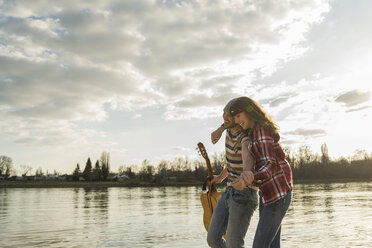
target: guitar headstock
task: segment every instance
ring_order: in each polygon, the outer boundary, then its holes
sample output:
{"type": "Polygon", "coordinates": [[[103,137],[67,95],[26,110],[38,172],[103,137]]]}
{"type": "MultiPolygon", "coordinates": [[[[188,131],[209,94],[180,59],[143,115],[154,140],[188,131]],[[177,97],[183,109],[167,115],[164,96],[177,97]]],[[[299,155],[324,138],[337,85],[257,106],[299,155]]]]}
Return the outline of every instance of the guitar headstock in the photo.
{"type": "Polygon", "coordinates": [[[208,159],[209,159],[208,156],[208,155],[204,146],[203,143],[200,142],[197,144],[201,155],[202,155],[203,158],[208,159]]]}
{"type": "Polygon", "coordinates": [[[210,180],[213,178],[213,173],[209,158],[208,159],[208,155],[204,146],[200,141],[197,145],[199,150],[199,152],[204,159],[205,159],[208,171],[208,176],[210,180]]]}

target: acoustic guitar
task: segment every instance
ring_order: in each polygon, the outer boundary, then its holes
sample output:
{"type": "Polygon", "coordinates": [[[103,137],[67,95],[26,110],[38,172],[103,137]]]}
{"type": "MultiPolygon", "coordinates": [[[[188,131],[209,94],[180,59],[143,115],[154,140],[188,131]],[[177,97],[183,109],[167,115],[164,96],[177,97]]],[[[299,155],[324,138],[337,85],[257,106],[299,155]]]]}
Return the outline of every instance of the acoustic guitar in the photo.
{"type": "MultiPolygon", "coordinates": [[[[221,195],[216,189],[216,188],[215,184],[206,183],[205,184],[203,190],[206,188],[206,184],[208,185],[208,191],[202,193],[200,198],[204,211],[203,218],[203,222],[206,230],[208,231],[212,215],[215,208],[219,199],[220,199],[221,195]]],[[[213,179],[213,173],[212,169],[208,155],[204,146],[201,142],[200,143],[199,141],[198,146],[200,153],[205,160],[207,165],[208,171],[208,176],[207,180],[209,181],[213,179]]]]}

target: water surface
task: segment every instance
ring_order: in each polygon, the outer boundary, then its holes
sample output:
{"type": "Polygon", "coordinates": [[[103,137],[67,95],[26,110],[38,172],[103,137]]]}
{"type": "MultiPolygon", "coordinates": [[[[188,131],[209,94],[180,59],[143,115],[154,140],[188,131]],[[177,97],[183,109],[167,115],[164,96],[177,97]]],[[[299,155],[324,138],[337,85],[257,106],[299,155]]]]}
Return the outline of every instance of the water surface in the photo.
{"type": "MultiPolygon", "coordinates": [[[[203,210],[200,203],[201,187],[162,187],[158,188],[55,188],[33,189],[0,188],[0,247],[207,247],[205,230],[202,221],[203,210]]],[[[292,203],[284,220],[282,231],[282,247],[369,247],[372,243],[371,235],[372,231],[372,183],[364,182],[317,184],[297,184],[295,189],[292,203]]],[[[256,211],[246,237],[246,248],[251,246],[258,219],[258,211],[256,211]]]]}

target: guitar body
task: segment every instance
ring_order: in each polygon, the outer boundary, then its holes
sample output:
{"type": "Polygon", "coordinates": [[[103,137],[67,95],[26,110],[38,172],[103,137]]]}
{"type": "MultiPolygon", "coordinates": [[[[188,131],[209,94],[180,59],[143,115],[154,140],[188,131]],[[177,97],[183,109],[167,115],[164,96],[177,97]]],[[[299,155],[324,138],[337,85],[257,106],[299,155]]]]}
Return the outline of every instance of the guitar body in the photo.
{"type": "Polygon", "coordinates": [[[208,231],[214,209],[215,209],[219,199],[220,199],[221,195],[221,193],[220,193],[215,190],[210,193],[209,191],[205,193],[202,193],[200,197],[201,203],[204,211],[203,218],[203,222],[206,230],[208,231]]]}
{"type": "MultiPolygon", "coordinates": [[[[213,183],[212,185],[208,184],[209,189],[207,193],[202,193],[200,198],[202,206],[204,211],[203,218],[203,222],[206,230],[208,231],[214,209],[216,208],[219,198],[220,200],[221,194],[216,189],[215,185],[213,183]]],[[[199,150],[202,156],[205,158],[207,166],[208,172],[208,180],[210,181],[213,177],[213,173],[209,158],[208,157],[207,153],[203,144],[199,142],[198,145],[199,150]]]]}

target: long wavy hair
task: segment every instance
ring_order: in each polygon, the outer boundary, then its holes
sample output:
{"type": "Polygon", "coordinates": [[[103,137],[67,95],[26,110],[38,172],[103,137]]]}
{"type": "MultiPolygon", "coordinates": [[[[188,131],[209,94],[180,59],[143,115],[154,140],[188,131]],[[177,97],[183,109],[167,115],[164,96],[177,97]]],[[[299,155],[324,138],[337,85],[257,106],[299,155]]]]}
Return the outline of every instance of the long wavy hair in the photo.
{"type": "Polygon", "coordinates": [[[256,125],[262,126],[264,127],[268,127],[270,131],[273,136],[277,136],[279,135],[278,130],[278,128],[268,114],[266,114],[259,104],[252,99],[248,97],[238,97],[230,107],[229,112],[232,116],[234,116],[240,113],[245,112],[247,115],[251,120],[255,121],[256,125]]]}

